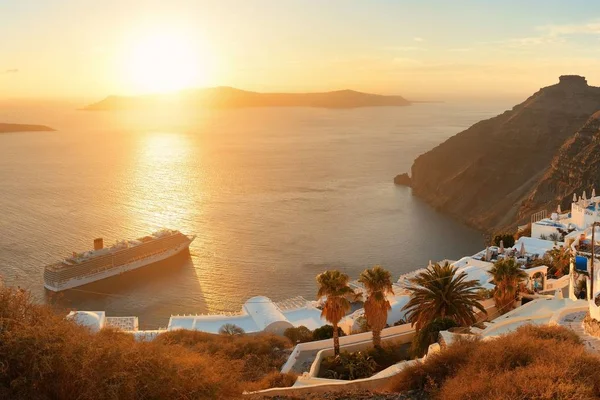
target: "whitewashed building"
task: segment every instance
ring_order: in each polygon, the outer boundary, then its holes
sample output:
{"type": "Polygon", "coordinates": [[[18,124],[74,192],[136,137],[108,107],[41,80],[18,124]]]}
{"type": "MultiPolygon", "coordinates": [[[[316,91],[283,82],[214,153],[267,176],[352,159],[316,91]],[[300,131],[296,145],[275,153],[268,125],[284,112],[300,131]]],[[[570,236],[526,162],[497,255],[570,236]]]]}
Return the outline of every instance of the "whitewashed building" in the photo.
{"type": "Polygon", "coordinates": [[[585,229],[595,222],[600,222],[600,196],[596,196],[595,190],[592,190],[591,196],[588,200],[585,190],[579,197],[574,193],[570,211],[562,212],[560,207],[548,217],[532,223],[532,227],[531,238],[549,238],[555,235],[561,236],[564,233],[574,230],[580,231],[585,229]]]}

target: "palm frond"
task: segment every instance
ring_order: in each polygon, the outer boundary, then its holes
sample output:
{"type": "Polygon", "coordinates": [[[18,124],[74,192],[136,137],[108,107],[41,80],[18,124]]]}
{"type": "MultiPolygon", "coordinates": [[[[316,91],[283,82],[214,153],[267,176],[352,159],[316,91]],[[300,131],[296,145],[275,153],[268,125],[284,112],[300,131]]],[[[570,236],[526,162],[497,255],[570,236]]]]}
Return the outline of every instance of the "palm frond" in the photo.
{"type": "Polygon", "coordinates": [[[403,308],[406,312],[406,319],[419,330],[427,324],[437,318],[451,318],[461,325],[470,325],[477,321],[475,309],[485,313],[485,309],[479,302],[480,298],[478,291],[481,287],[477,280],[467,280],[467,274],[463,272],[457,274],[458,270],[447,263],[443,265],[435,264],[411,279],[407,288],[411,293],[411,297],[408,302],[403,308]]]}
{"type": "Polygon", "coordinates": [[[319,285],[317,295],[317,299],[326,298],[321,314],[326,320],[333,324],[337,324],[352,307],[348,298],[354,299],[358,294],[348,286],[349,280],[349,276],[336,270],[329,270],[318,275],[316,279],[319,285]]]}

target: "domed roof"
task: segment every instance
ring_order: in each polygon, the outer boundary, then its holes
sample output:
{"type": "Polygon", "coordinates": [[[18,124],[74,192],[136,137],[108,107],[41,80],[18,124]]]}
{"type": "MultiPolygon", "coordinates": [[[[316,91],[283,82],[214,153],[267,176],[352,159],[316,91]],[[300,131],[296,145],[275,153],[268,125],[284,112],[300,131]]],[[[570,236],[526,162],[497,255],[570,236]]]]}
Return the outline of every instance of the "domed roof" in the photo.
{"type": "Polygon", "coordinates": [[[96,332],[102,328],[104,323],[104,318],[103,312],[83,311],[71,311],[67,317],[67,318],[72,320],[76,323],[80,325],[85,326],[89,328],[94,332],[96,332]]]}
{"type": "Polygon", "coordinates": [[[276,322],[285,322],[291,326],[292,326],[287,319],[282,313],[281,311],[272,300],[264,296],[256,296],[247,300],[243,306],[243,311],[250,316],[254,321],[259,330],[264,330],[272,324],[276,322]]]}

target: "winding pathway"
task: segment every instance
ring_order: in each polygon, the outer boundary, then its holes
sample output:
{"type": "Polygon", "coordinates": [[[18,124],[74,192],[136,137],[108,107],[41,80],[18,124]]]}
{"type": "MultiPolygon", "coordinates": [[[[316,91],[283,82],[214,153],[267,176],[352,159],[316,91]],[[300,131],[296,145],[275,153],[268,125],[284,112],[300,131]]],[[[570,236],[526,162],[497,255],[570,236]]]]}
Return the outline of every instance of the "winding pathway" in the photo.
{"type": "Polygon", "coordinates": [[[600,338],[595,337],[590,335],[586,333],[583,327],[583,321],[587,314],[587,311],[581,311],[568,314],[560,320],[559,325],[567,327],[579,335],[582,340],[587,350],[591,352],[600,353],[600,338]]]}

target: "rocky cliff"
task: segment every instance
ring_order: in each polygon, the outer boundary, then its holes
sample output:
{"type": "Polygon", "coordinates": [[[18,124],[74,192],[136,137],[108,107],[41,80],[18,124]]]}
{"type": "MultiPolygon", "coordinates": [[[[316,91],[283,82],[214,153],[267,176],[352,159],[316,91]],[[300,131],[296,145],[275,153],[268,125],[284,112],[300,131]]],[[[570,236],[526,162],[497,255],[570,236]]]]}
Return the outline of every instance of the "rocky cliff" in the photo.
{"type": "MultiPolygon", "coordinates": [[[[558,84],[543,88],[522,103],[495,117],[478,123],[417,158],[412,166],[410,182],[414,193],[435,207],[474,227],[485,230],[493,230],[513,226],[529,219],[529,213],[545,207],[547,200],[558,201],[570,188],[561,186],[560,192],[554,192],[560,185],[551,178],[543,182],[550,173],[548,169],[563,144],[574,136],[595,111],[600,110],[600,88],[588,86],[585,78],[577,76],[561,76],[558,84]]],[[[556,179],[565,180],[564,171],[555,172],[556,179]]],[[[578,147],[565,150],[564,157],[569,157],[578,147]]],[[[585,139],[581,138],[576,146],[585,146],[585,139]]],[[[556,160],[558,169],[563,160],[556,160]]]]}
{"type": "Polygon", "coordinates": [[[563,210],[570,209],[573,193],[581,194],[584,190],[590,195],[593,188],[600,188],[600,111],[593,114],[584,125],[570,138],[561,147],[543,176],[520,207],[517,218],[522,219],[527,218],[531,213],[543,209],[553,210],[559,203],[563,210]]]}

